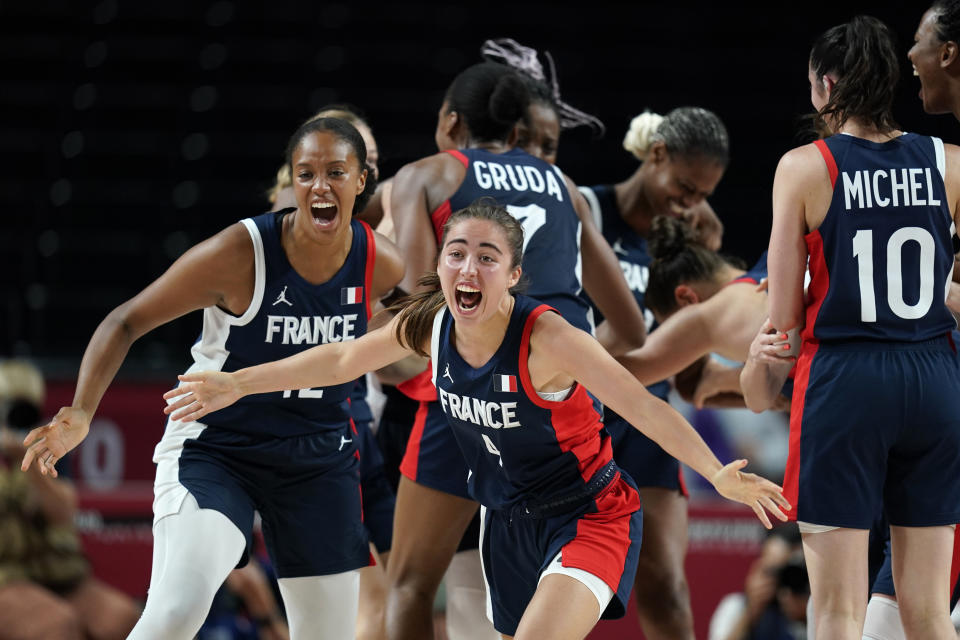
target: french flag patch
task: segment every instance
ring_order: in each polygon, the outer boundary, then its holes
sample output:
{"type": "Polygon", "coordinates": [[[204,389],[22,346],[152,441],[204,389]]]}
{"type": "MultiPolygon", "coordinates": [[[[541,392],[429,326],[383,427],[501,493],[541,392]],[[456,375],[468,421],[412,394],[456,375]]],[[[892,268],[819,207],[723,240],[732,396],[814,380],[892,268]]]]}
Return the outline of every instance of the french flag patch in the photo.
{"type": "Polygon", "coordinates": [[[511,375],[496,374],[494,377],[494,390],[498,392],[517,392],[517,382],[515,376],[511,375]]]}
{"type": "Polygon", "coordinates": [[[356,304],[363,302],[363,287],[343,287],[341,290],[341,305],[356,304]]]}

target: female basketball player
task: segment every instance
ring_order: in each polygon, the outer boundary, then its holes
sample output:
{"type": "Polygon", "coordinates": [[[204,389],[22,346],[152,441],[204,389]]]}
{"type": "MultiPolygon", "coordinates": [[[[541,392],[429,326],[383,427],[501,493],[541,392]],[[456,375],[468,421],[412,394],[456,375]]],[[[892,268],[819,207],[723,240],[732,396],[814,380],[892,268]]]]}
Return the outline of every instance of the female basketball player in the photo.
{"type": "Polygon", "coordinates": [[[770,245],[770,319],[777,331],[803,326],[803,344],[797,366],[786,486],[797,507],[811,582],[818,638],[860,638],[865,613],[867,528],[882,506],[891,524],[893,572],[906,637],[955,638],[948,611],[953,524],[960,521],[960,469],[954,454],[960,444],[960,374],[949,332],[956,326],[943,300],[953,264],[952,237],[960,187],[956,171],[960,150],[936,139],[900,132],[891,111],[898,76],[898,55],[890,30],[876,19],[862,16],[828,30],[816,41],[810,54],[809,78],[818,127],[833,136],[787,152],[778,165],[773,192],[774,217],[770,245]],[[808,258],[811,281],[805,302],[803,284],[808,258]]]}
{"type": "Polygon", "coordinates": [[[711,481],[723,495],[750,505],[765,525],[770,526],[764,508],[783,520],[787,505],[773,483],[740,471],[744,460],[722,466],[688,424],[666,404],[652,396],[589,335],[565,321],[550,307],[510,291],[520,280],[524,234],[520,224],[503,208],[478,202],[454,214],[444,223],[438,272],[421,278],[422,292],[401,304],[400,314],[387,325],[351,343],[322,346],[284,360],[231,373],[203,372],[181,375],[181,386],[164,395],[172,403],[164,410],[177,420],[197,420],[248,395],[291,386],[332,384],[387,365],[413,352],[432,357],[432,372],[445,416],[470,467],[469,493],[486,507],[481,542],[493,621],[500,633],[521,638],[583,638],[605,610],[621,613],[632,583],[640,526],[639,497],[631,481],[617,469],[596,400],[586,393],[588,386],[600,401],[612,406],[711,481]]]}
{"type": "MultiPolygon", "coordinates": [[[[357,433],[357,448],[361,462],[360,469],[364,525],[369,534],[372,553],[376,556],[377,564],[360,569],[360,591],[357,632],[357,640],[379,640],[384,637],[385,608],[388,585],[385,568],[388,562],[392,536],[392,524],[395,505],[395,491],[385,477],[383,458],[371,429],[373,415],[367,399],[368,381],[366,377],[358,379],[350,395],[350,411],[357,433]]],[[[320,110],[310,119],[335,118],[348,122],[361,134],[367,150],[366,166],[378,177],[378,148],[370,126],[356,108],[348,105],[331,105],[320,110]]],[[[286,163],[278,169],[275,184],[267,193],[269,201],[276,211],[297,206],[293,187],[290,167],[286,163]]],[[[377,190],[356,217],[374,226],[382,215],[381,200],[383,184],[378,181],[377,190]]]]}
{"type": "MultiPolygon", "coordinates": [[[[675,218],[659,217],[654,220],[646,245],[652,260],[645,296],[645,304],[660,324],[648,337],[643,347],[617,359],[646,386],[684,371],[709,354],[716,353],[730,360],[745,362],[756,334],[768,314],[766,293],[756,286],[767,276],[767,253],[748,271],[735,267],[718,254],[701,246],[689,225],[675,218]]],[[[716,393],[739,392],[739,370],[720,365],[718,371],[730,370],[729,381],[701,380],[693,398],[698,406],[716,393]]],[[[708,361],[701,373],[711,369],[708,361]]],[[[781,365],[787,361],[778,358],[781,365]]]]}
{"type": "MultiPolygon", "coordinates": [[[[730,155],[727,130],[717,116],[704,108],[685,107],[672,110],[666,117],[647,112],[634,118],[622,145],[642,162],[631,177],[617,185],[603,185],[580,189],[590,203],[598,226],[615,252],[637,303],[643,306],[650,260],[646,240],[656,216],[683,217],[697,227],[701,243],[714,250],[719,248],[723,229],[705,198],[714,191],[724,172],[730,155]]],[[[616,459],[622,460],[640,488],[648,514],[636,588],[640,623],[647,637],[693,640],[693,623],[684,571],[686,549],[687,505],[678,463],[612,413],[608,411],[605,420],[614,438],[616,459]]],[[[665,400],[669,388],[662,378],[643,377],[643,382],[651,385],[651,392],[665,400]]],[[[599,325],[597,335],[606,345],[614,342],[606,337],[606,324],[599,325]]],[[[647,311],[647,329],[654,327],[653,316],[647,311]]],[[[628,349],[615,345],[614,353],[623,353],[628,349]]],[[[681,370],[669,366],[671,373],[681,370]]]]}
{"type": "MultiPolygon", "coordinates": [[[[150,589],[144,613],[130,638],[192,638],[204,619],[215,592],[249,547],[254,509],[261,513],[267,545],[277,572],[293,637],[353,637],[357,607],[357,571],[370,562],[366,534],[363,528],[356,453],[347,400],[353,379],[323,388],[291,388],[275,394],[257,396],[199,422],[171,420],[155,452],[154,557],[150,589]]],[[[305,123],[292,137],[285,156],[293,171],[297,208],[241,221],[190,250],[148,288],[112,312],[96,331],[83,358],[73,406],[62,408],[50,424],[29,433],[23,469],[35,463],[56,476],[55,462],[84,439],[98,403],[133,341],[153,328],[196,309],[205,309],[202,338],[193,346],[194,369],[235,369],[302,351],[313,344],[354,340],[365,332],[371,304],[399,281],[404,268],[395,247],[352,218],[376,183],[366,165],[366,146],[357,130],[342,120],[326,118],[305,123]]]]}
{"type": "MultiPolygon", "coordinates": [[[[532,295],[554,306],[570,322],[588,333],[592,329],[588,307],[579,295],[582,283],[611,318],[619,334],[642,341],[642,317],[625,284],[612,252],[589,221],[589,214],[572,183],[558,169],[513,147],[515,126],[525,115],[530,99],[525,80],[504,65],[488,62],[469,67],[452,82],[439,113],[436,141],[442,152],[406,166],[394,178],[391,205],[398,243],[407,258],[407,274],[421,274],[434,268],[441,229],[449,214],[483,196],[492,196],[522,222],[527,233],[524,267],[532,295]]],[[[430,615],[435,591],[477,508],[467,492],[465,480],[469,471],[455,444],[426,371],[418,380],[401,386],[424,403],[419,410],[404,456],[394,524],[394,542],[388,571],[392,582],[387,625],[393,638],[430,638],[432,633],[430,615]]],[[[415,290],[418,277],[410,276],[400,285],[406,290],[415,290]]]]}

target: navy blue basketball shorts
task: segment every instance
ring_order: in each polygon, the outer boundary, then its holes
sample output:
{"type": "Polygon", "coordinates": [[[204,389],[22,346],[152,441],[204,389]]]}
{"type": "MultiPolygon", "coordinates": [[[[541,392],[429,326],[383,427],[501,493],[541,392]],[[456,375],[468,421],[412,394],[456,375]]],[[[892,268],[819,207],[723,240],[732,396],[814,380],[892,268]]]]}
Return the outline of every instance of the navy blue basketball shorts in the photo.
{"type": "Polygon", "coordinates": [[[624,615],[634,581],[642,535],[642,515],[639,494],[631,479],[623,471],[619,473],[591,500],[579,508],[567,512],[540,518],[526,517],[522,508],[500,510],[484,509],[480,543],[484,575],[487,585],[487,614],[499,634],[514,635],[524,612],[535,593],[541,576],[559,554],[562,567],[580,570],[598,579],[614,593],[601,618],[618,618],[624,615]]]}
{"type": "Polygon", "coordinates": [[[869,530],[876,514],[884,510],[892,526],[933,526],[960,523],[960,391],[960,368],[950,340],[945,337],[919,343],[859,342],[804,344],[797,365],[791,413],[790,444],[784,483],[784,496],[794,505],[791,516],[802,523],[869,530]]]}
{"type": "MultiPolygon", "coordinates": [[[[892,564],[891,545],[888,539],[886,544],[884,561],[871,588],[871,593],[896,597],[896,595],[892,573],[892,564]]],[[[960,525],[954,531],[954,545],[950,577],[951,593],[950,610],[952,611],[960,600],[960,525]]]]}
{"type": "Polygon", "coordinates": [[[246,537],[248,552],[252,543],[252,530],[255,510],[261,514],[264,539],[279,578],[303,577],[335,574],[368,566],[371,560],[363,520],[356,437],[351,423],[337,429],[299,436],[280,438],[242,433],[196,423],[171,422],[153,457],[158,464],[154,506],[155,521],[178,511],[187,494],[193,495],[200,508],[217,510],[228,517],[246,537]]]}
{"type": "Polygon", "coordinates": [[[631,425],[623,418],[611,410],[605,408],[604,415],[605,425],[611,436],[614,458],[620,468],[625,470],[636,483],[638,487],[651,487],[664,488],[677,491],[686,497],[689,496],[683,477],[679,461],[666,452],[656,443],[631,425]]]}
{"type": "Polygon", "coordinates": [[[371,541],[379,552],[389,551],[392,543],[392,529],[396,498],[385,472],[383,459],[377,441],[370,428],[370,421],[355,422],[357,433],[357,440],[360,459],[360,473],[363,502],[363,520],[371,541]]]}
{"type": "Polygon", "coordinates": [[[456,496],[471,500],[467,487],[469,469],[451,428],[438,401],[421,402],[417,412],[400,469],[402,475],[421,485],[456,496]]]}

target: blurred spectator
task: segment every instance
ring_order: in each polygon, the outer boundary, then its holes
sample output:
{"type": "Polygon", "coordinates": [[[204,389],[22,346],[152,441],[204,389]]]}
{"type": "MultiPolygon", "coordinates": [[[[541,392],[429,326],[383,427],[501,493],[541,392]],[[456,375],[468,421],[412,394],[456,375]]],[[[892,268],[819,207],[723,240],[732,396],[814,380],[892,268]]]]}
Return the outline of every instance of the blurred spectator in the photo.
{"type": "Polygon", "coordinates": [[[0,363],[0,640],[71,639],[111,640],[125,638],[139,618],[139,609],[132,599],[92,576],[73,523],[77,505],[76,493],[70,482],[41,474],[35,466],[25,473],[18,469],[25,450],[21,443],[26,431],[39,423],[45,392],[42,375],[32,364],[23,361],[9,360],[0,363]]]}
{"type": "Polygon", "coordinates": [[[763,546],[760,557],[752,564],[745,581],[744,592],[729,594],[721,600],[710,622],[709,640],[806,640],[806,609],[809,596],[809,583],[803,558],[799,531],[794,523],[776,528],[771,531],[763,546]]]}

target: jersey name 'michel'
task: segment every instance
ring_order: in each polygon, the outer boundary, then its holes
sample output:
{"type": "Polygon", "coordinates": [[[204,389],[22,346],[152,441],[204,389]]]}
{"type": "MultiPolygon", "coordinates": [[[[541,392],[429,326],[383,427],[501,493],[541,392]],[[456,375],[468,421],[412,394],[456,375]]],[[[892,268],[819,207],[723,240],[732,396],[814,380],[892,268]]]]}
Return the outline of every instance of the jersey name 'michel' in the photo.
{"type": "Polygon", "coordinates": [[[496,429],[503,428],[513,428],[521,426],[516,417],[516,402],[492,402],[448,392],[442,389],[438,388],[440,404],[444,412],[457,419],[478,425],[496,429]]]}
{"type": "Polygon", "coordinates": [[[355,326],[358,315],[353,314],[327,316],[295,316],[267,315],[265,343],[273,343],[275,339],[281,339],[282,344],[300,345],[305,344],[316,345],[355,339],[355,326]]]}
{"type": "Polygon", "coordinates": [[[878,207],[925,206],[940,206],[941,202],[934,195],[931,168],[902,168],[871,171],[861,170],[850,173],[846,171],[842,172],[843,185],[846,210],[850,210],[854,204],[858,209],[878,207]],[[921,176],[925,176],[925,180],[921,180],[921,176]]]}
{"type": "Polygon", "coordinates": [[[475,160],[471,163],[477,183],[483,189],[492,189],[504,191],[532,191],[538,193],[545,193],[556,198],[558,202],[563,202],[563,194],[556,176],[550,171],[543,172],[537,167],[529,165],[518,166],[509,164],[501,164],[490,161],[475,160]]]}

